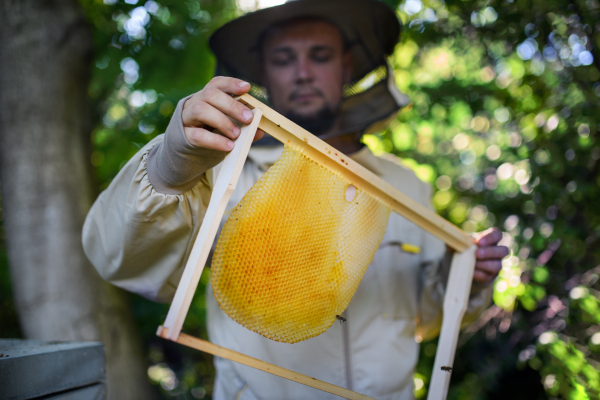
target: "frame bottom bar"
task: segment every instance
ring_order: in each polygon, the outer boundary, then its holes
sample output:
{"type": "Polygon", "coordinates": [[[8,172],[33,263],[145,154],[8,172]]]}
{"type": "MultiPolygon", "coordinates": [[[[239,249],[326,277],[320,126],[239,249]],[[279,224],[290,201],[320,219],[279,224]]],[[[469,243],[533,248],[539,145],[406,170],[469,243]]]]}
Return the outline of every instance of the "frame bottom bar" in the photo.
{"type": "MultiPolygon", "coordinates": [[[[375,400],[375,399],[347,389],[313,378],[309,376],[297,373],[293,371],[243,354],[186,334],[180,333],[175,342],[207,353],[239,363],[298,383],[324,391],[347,399],[356,400],[375,400]]],[[[165,337],[167,333],[167,329],[160,326],[156,334],[161,337],[165,337]]]]}

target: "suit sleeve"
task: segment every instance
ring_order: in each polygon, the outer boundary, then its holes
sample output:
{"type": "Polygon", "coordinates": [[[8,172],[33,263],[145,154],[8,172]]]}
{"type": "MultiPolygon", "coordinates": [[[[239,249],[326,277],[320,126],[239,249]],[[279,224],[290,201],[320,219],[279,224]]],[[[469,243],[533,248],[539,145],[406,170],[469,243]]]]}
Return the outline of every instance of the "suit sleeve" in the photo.
{"type": "Polygon", "coordinates": [[[139,151],[122,169],[109,186],[98,198],[87,215],[82,234],[83,247],[88,258],[102,277],[114,285],[152,300],[164,302],[172,299],[208,205],[211,194],[212,166],[220,161],[224,155],[204,154],[205,149],[195,149],[185,140],[181,118],[183,99],[178,105],[165,135],[160,135],[139,151]],[[154,177],[149,172],[149,167],[152,162],[154,177]]]}

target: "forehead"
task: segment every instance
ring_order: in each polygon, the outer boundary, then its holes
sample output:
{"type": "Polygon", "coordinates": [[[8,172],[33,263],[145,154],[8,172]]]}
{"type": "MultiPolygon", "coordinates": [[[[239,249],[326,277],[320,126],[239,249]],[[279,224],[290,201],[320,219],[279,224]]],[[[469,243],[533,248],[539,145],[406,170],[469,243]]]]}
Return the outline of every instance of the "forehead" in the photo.
{"type": "Polygon", "coordinates": [[[344,46],[342,34],[336,26],[326,21],[313,19],[301,19],[276,26],[269,29],[266,35],[263,48],[265,52],[283,47],[300,47],[327,46],[342,51],[344,46]]]}

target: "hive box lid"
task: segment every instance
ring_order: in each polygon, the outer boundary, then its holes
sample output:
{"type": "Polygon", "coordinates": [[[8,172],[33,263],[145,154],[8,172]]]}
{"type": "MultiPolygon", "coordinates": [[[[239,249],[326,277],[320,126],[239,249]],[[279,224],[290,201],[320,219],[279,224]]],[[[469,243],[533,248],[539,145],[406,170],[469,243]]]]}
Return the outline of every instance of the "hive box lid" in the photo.
{"type": "Polygon", "coordinates": [[[104,384],[106,379],[104,367],[105,367],[104,346],[99,342],[49,342],[33,340],[0,339],[0,400],[13,400],[30,399],[84,387],[100,383],[104,384]]]}

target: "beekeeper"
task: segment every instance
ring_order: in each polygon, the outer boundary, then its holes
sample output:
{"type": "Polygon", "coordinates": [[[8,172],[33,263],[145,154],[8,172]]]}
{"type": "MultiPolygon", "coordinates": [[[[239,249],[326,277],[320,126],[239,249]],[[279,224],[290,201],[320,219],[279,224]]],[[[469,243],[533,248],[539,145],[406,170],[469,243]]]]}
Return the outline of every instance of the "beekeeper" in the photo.
{"type": "MultiPolygon", "coordinates": [[[[401,27],[393,10],[377,0],[298,0],[245,15],[221,27],[209,40],[218,61],[217,74],[203,89],[179,102],[165,134],[157,136],[128,162],[94,204],[83,228],[83,243],[87,255],[102,276],[115,285],[156,301],[171,301],[210,199],[214,168],[235,145],[240,126],[253,118],[249,109],[231,97],[256,89],[251,93],[264,96],[274,109],[323,139],[420,203],[430,207],[431,187],[418,179],[413,172],[392,159],[374,156],[360,141],[362,134],[382,128],[409,99],[397,90],[386,63],[386,56],[393,52],[401,27]]],[[[443,299],[448,269],[445,245],[399,215],[392,213],[383,241],[344,315],[346,323],[333,325],[326,333],[296,344],[276,343],[240,326],[221,311],[209,287],[207,293],[209,337],[212,342],[249,355],[379,399],[408,399],[413,397],[413,372],[419,356],[419,342],[439,334],[443,299]]],[[[326,399],[333,395],[216,357],[215,399],[326,399]]],[[[472,321],[490,304],[491,284],[501,268],[501,259],[508,254],[508,248],[497,245],[502,236],[497,229],[477,235],[477,260],[470,303],[464,322],[472,321]]],[[[228,209],[233,208],[256,181],[276,161],[283,148],[279,142],[258,132],[228,209]]]]}

